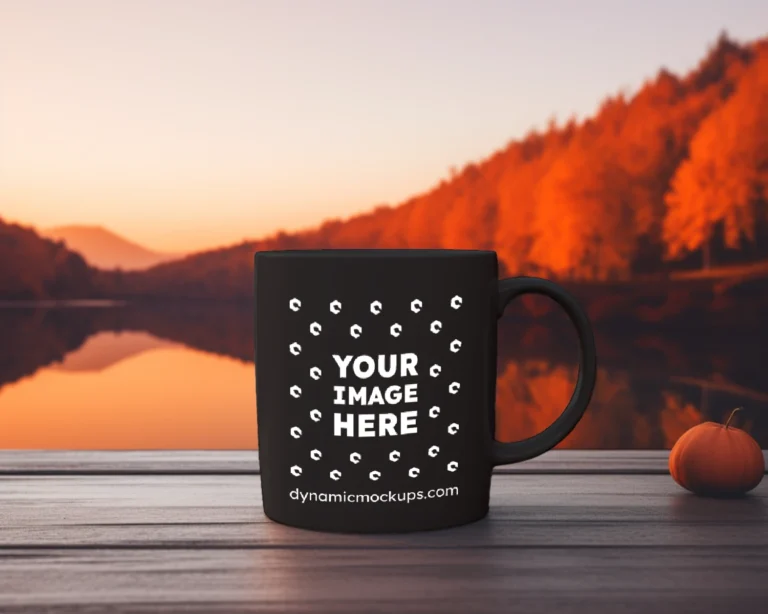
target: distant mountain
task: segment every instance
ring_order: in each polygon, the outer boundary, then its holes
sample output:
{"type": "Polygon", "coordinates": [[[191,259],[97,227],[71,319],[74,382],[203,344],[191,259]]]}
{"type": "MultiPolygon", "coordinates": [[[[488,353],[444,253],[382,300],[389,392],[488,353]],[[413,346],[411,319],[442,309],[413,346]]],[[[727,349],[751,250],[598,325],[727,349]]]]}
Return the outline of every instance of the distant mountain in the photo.
{"type": "Polygon", "coordinates": [[[253,293],[253,253],[273,249],[362,248],[458,248],[491,249],[498,251],[502,274],[535,274],[576,282],[632,279],[641,274],[743,261],[768,258],[768,39],[741,45],[722,35],[696,68],[682,77],[663,69],[630,98],[620,94],[606,100],[594,116],[579,123],[575,120],[527,135],[480,162],[470,164],[430,189],[394,207],[384,206],[346,220],[331,220],[312,230],[294,233],[280,232],[269,238],[196,254],[137,273],[104,276],[106,294],[209,299],[248,299],[253,293]]]}
{"type": "Polygon", "coordinates": [[[70,248],[82,254],[90,264],[103,269],[111,269],[136,270],[149,268],[157,264],[179,258],[181,254],[155,252],[100,226],[71,225],[48,229],[40,232],[45,236],[63,242],[70,248]]]}
{"type": "Polygon", "coordinates": [[[70,250],[62,244],[39,236],[33,229],[4,222],[0,217],[0,300],[32,300],[54,298],[88,298],[95,295],[95,283],[96,271],[87,264],[81,255],[70,250]]]}

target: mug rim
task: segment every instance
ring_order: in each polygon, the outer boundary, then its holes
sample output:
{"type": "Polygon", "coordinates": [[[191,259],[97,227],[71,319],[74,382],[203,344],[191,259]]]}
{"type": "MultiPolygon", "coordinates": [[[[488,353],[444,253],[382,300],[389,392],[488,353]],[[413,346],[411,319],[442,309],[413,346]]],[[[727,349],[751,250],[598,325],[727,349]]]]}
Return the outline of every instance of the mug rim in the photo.
{"type": "Polygon", "coordinates": [[[467,256],[492,256],[497,257],[497,252],[493,250],[463,249],[422,248],[330,248],[326,249],[299,249],[263,250],[255,252],[254,257],[265,256],[299,257],[303,256],[320,257],[332,257],[336,256],[351,257],[374,257],[389,256],[412,257],[467,256]]]}

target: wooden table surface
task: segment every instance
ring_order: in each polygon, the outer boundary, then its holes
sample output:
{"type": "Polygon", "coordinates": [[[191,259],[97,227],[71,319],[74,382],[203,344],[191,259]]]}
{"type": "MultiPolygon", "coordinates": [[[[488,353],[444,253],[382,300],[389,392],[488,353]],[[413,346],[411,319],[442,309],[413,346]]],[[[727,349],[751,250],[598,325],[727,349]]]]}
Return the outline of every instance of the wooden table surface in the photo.
{"type": "Polygon", "coordinates": [[[664,452],[556,452],[499,473],[493,479],[490,516],[481,522],[455,529],[406,535],[370,536],[324,534],[281,526],[266,519],[262,512],[256,454],[231,452],[83,453],[1,452],[0,457],[0,612],[230,612],[399,612],[480,613],[486,612],[741,613],[768,612],[768,479],[750,496],[736,500],[703,500],[680,490],[666,473],[664,452]]]}

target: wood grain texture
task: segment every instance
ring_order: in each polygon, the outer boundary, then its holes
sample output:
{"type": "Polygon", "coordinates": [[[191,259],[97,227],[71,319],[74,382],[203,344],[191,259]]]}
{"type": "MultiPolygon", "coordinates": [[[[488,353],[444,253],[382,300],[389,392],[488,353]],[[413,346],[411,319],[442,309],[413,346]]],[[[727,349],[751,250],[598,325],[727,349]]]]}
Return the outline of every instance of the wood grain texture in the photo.
{"type": "MultiPolygon", "coordinates": [[[[121,451],[117,452],[63,451],[0,451],[0,475],[84,475],[104,474],[109,475],[184,474],[259,474],[258,454],[254,451],[121,451]]],[[[575,450],[555,450],[523,463],[497,468],[496,473],[529,474],[667,474],[668,451],[660,450],[617,451],[575,450]]]]}
{"type": "MultiPolygon", "coordinates": [[[[260,471],[257,451],[21,451],[0,451],[0,475],[151,475],[158,474],[181,475],[224,474],[243,475],[257,475],[260,471]]],[[[601,451],[597,450],[553,450],[537,458],[514,465],[496,467],[495,474],[548,474],[559,475],[652,474],[663,475],[668,473],[668,450],[601,451]]],[[[768,469],[768,451],[763,451],[766,461],[768,469]]]]}
{"type": "Polygon", "coordinates": [[[255,475],[8,475],[0,477],[0,611],[5,612],[365,612],[526,612],[636,612],[673,613],[764,612],[768,589],[768,481],[750,496],[735,500],[702,500],[679,489],[667,475],[495,475],[489,518],[457,529],[404,535],[369,536],[325,534],[286,527],[267,520],[261,510],[259,477],[255,475]]]}
{"type": "Polygon", "coordinates": [[[716,549],[675,549],[663,554],[652,550],[562,548],[556,549],[397,551],[350,549],[333,551],[295,550],[184,552],[47,551],[43,552],[14,551],[1,564],[0,588],[4,613],[121,612],[179,612],[212,613],[268,612],[389,613],[399,612],[474,613],[566,613],[709,614],[764,614],[766,557],[764,550],[715,562],[722,554],[716,549]]]}

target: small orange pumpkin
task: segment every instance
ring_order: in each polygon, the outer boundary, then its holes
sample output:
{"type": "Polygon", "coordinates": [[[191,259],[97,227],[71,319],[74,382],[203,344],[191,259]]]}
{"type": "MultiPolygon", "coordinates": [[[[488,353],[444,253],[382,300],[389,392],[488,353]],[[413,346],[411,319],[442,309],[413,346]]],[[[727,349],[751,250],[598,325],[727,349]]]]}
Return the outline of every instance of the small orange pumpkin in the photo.
{"type": "Polygon", "coordinates": [[[724,425],[712,422],[706,422],[691,428],[682,435],[672,448],[669,458],[669,469],[672,477],[681,486],[696,494],[712,496],[733,496],[743,494],[755,488],[761,481],[765,472],[765,461],[761,448],[753,438],[743,430],[730,426],[733,417],[741,408],[735,408],[724,425]]]}

